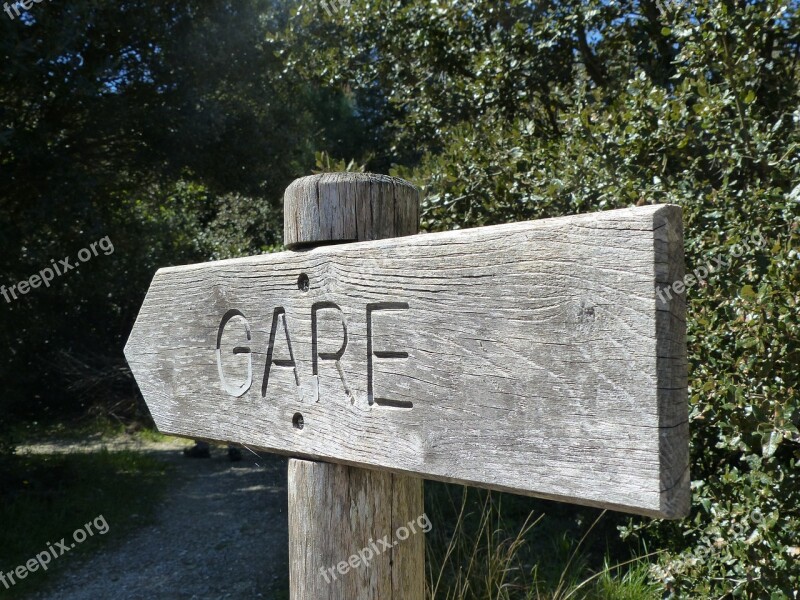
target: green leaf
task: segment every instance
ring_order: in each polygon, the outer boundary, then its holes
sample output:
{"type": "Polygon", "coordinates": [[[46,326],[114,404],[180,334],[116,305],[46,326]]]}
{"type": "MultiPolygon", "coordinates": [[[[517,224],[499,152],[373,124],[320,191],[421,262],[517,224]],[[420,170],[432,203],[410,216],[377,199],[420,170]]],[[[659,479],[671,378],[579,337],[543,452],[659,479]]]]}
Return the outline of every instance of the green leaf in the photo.
{"type": "Polygon", "coordinates": [[[752,286],[748,284],[742,287],[739,293],[740,296],[745,299],[751,301],[756,299],[757,295],[755,291],[752,286]]]}
{"type": "Polygon", "coordinates": [[[762,454],[764,458],[768,458],[774,455],[780,443],[783,438],[782,434],[778,431],[773,430],[773,431],[766,435],[762,439],[762,454]]]}

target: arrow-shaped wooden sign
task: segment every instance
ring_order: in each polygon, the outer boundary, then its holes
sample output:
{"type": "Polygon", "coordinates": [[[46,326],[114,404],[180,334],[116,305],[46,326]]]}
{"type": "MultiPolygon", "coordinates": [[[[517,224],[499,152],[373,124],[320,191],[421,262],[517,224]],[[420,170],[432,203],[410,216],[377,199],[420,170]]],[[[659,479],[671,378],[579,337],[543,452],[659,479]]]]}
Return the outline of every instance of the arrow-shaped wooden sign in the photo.
{"type": "Polygon", "coordinates": [[[284,454],[356,465],[667,518],[685,516],[689,505],[687,382],[684,299],[656,293],[684,276],[681,209],[662,205],[458,231],[333,246],[158,270],[124,352],[159,429],[166,433],[235,443],[284,454]]]}

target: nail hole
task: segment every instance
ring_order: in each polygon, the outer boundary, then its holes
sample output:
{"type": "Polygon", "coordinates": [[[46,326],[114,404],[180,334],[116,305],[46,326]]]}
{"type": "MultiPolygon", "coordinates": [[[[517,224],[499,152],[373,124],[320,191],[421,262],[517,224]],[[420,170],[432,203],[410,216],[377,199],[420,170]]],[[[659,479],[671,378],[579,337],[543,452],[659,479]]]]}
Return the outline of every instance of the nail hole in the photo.
{"type": "Polygon", "coordinates": [[[292,419],[293,426],[298,429],[302,430],[304,426],[304,421],[303,417],[301,413],[295,413],[292,419]]]}
{"type": "Polygon", "coordinates": [[[308,292],[310,286],[309,277],[305,273],[301,273],[298,278],[297,285],[298,289],[304,292],[308,292]]]}

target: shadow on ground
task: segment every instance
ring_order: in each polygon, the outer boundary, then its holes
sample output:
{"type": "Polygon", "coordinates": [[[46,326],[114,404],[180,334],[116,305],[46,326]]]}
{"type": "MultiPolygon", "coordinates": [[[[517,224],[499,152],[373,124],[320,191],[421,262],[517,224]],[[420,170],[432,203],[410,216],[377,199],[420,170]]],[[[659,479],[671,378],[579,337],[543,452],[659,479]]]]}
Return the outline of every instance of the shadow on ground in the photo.
{"type": "MultiPolygon", "coordinates": [[[[67,568],[48,586],[31,597],[40,600],[155,599],[219,599],[288,598],[288,548],[286,478],[287,459],[269,454],[255,455],[246,451],[241,462],[230,462],[224,449],[213,449],[211,459],[187,459],[174,448],[141,450],[173,464],[171,488],[154,524],[146,526],[127,537],[109,545],[103,551],[67,568]]],[[[108,536],[114,536],[114,525],[110,522],[108,536]]]]}

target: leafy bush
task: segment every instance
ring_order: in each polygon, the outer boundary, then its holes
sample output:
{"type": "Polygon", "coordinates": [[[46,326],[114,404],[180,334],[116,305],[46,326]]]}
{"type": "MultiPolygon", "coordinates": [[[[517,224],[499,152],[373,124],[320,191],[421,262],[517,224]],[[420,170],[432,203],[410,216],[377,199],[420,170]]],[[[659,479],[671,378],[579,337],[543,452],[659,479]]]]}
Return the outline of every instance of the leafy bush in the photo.
{"type": "Polygon", "coordinates": [[[789,598],[800,586],[800,476],[800,380],[800,254],[800,92],[798,4],[774,0],[671,2],[602,0],[489,3],[470,1],[453,6],[419,1],[354,1],[346,12],[315,22],[301,9],[292,37],[310,36],[301,62],[309,75],[324,73],[324,83],[347,85],[361,104],[385,106],[378,126],[390,132],[397,145],[369,149],[377,155],[395,157],[394,174],[411,179],[425,189],[424,226],[432,231],[651,203],[675,202],[684,208],[687,272],[724,261],[688,291],[688,314],[693,505],[690,517],[677,523],[632,519],[621,534],[667,552],[651,573],[667,592],[682,597],[789,598]]]}

